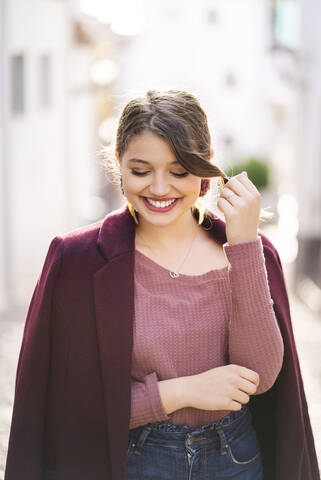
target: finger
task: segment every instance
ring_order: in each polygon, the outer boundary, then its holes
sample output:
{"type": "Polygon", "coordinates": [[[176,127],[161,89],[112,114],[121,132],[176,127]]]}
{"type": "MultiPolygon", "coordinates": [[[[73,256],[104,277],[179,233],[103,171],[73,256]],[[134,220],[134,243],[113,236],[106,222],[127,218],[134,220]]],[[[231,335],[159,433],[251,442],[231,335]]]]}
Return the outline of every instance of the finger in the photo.
{"type": "Polygon", "coordinates": [[[220,195],[220,198],[222,198],[228,201],[231,205],[236,206],[240,198],[231,188],[225,187],[222,191],[220,195]]]}
{"type": "Polygon", "coordinates": [[[244,403],[248,403],[250,399],[248,394],[242,391],[243,390],[236,389],[232,394],[233,400],[244,404],[244,403]]]}
{"type": "Polygon", "coordinates": [[[229,410],[234,410],[232,411],[240,410],[242,406],[242,403],[234,401],[235,400],[231,400],[229,404],[230,406],[229,405],[229,410]]]}
{"type": "Polygon", "coordinates": [[[228,217],[232,212],[233,214],[233,206],[224,198],[220,197],[217,202],[217,205],[219,209],[223,212],[226,217],[228,217]]]}
{"type": "Polygon", "coordinates": [[[251,181],[246,174],[242,174],[238,177],[238,181],[246,187],[251,193],[260,195],[260,193],[256,187],[251,181]]]}
{"type": "Polygon", "coordinates": [[[251,192],[248,188],[248,187],[241,179],[242,177],[246,177],[246,176],[242,174],[238,174],[237,176],[231,178],[226,184],[223,189],[224,191],[224,188],[229,188],[233,190],[234,192],[240,196],[245,196],[250,194],[251,192]]]}
{"type": "Polygon", "coordinates": [[[259,374],[253,370],[249,369],[246,367],[240,366],[240,376],[256,384],[257,386],[259,383],[259,374]]]}
{"type": "Polygon", "coordinates": [[[243,391],[250,395],[252,395],[256,392],[257,388],[256,384],[242,377],[239,377],[239,384],[238,388],[243,391]]]}

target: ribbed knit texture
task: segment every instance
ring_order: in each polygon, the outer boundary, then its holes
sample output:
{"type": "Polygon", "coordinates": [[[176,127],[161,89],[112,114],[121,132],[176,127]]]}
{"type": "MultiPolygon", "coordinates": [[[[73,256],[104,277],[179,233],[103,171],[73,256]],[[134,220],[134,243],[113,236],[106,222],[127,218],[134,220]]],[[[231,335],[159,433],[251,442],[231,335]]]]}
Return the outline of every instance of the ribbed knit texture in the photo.
{"type": "Polygon", "coordinates": [[[255,240],[231,245],[225,243],[223,247],[229,266],[213,270],[200,275],[181,275],[174,279],[170,277],[169,271],[135,249],[135,310],[133,334],[131,405],[130,429],[152,422],[163,421],[192,426],[199,426],[213,422],[229,414],[231,410],[203,410],[191,407],[182,408],[167,415],[162,403],[157,381],[200,373],[207,370],[232,363],[244,366],[257,372],[260,377],[260,383],[255,395],[262,393],[272,387],[282,366],[284,346],[282,338],[274,311],[269,287],[261,237],[255,240]]]}

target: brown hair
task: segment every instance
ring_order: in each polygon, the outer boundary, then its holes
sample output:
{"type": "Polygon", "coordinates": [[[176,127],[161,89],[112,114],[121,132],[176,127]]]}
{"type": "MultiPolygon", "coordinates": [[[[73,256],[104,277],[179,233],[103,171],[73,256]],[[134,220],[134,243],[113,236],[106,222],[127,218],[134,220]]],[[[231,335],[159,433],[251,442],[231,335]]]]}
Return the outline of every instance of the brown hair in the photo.
{"type": "Polygon", "coordinates": [[[206,115],[195,96],[183,90],[170,89],[166,91],[147,90],[145,97],[140,97],[130,100],[125,107],[119,121],[116,143],[116,148],[121,158],[131,138],[145,130],[148,130],[162,137],[168,141],[179,163],[189,172],[200,177],[226,177],[223,171],[218,167],[210,163],[210,150],[211,140],[206,115]]]}
{"type": "MultiPolygon", "coordinates": [[[[183,167],[191,173],[202,178],[219,177],[224,185],[229,179],[222,169],[210,162],[211,138],[208,125],[207,117],[198,100],[193,94],[181,89],[172,89],[164,90],[148,89],[145,95],[131,99],[123,109],[119,120],[114,150],[118,151],[120,160],[124,153],[131,138],[147,130],[156,134],[168,141],[176,158],[183,167]]],[[[118,184],[119,180],[118,163],[111,154],[111,148],[103,147],[103,164],[108,174],[116,175],[118,184]]],[[[267,218],[266,213],[261,209],[260,219],[267,218]]]]}

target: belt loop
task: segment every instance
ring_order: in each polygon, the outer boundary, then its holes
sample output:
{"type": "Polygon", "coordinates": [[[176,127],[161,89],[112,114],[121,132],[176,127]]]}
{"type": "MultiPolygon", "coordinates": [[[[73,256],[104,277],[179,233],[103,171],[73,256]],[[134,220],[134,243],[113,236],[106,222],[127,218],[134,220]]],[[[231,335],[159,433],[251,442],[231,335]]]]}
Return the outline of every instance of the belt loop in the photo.
{"type": "Polygon", "coordinates": [[[216,430],[219,436],[220,440],[220,454],[223,455],[227,453],[228,444],[223,430],[222,429],[220,425],[216,425],[216,430]]]}
{"type": "Polygon", "coordinates": [[[143,447],[145,441],[149,434],[151,430],[151,427],[147,426],[146,425],[140,434],[136,444],[135,451],[136,454],[141,454],[141,451],[143,447]]]}

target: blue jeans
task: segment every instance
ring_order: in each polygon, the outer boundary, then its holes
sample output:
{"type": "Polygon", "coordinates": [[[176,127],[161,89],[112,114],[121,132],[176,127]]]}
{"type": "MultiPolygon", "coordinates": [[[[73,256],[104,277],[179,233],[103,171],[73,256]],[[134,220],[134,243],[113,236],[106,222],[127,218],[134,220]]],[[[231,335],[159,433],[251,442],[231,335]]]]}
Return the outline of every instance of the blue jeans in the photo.
{"type": "Polygon", "coordinates": [[[259,441],[252,423],[252,415],[247,404],[243,404],[239,411],[234,411],[216,422],[198,427],[191,427],[181,424],[173,424],[169,422],[159,422],[151,423],[129,430],[129,437],[127,453],[126,480],[229,480],[263,480],[263,468],[259,441]]]}

